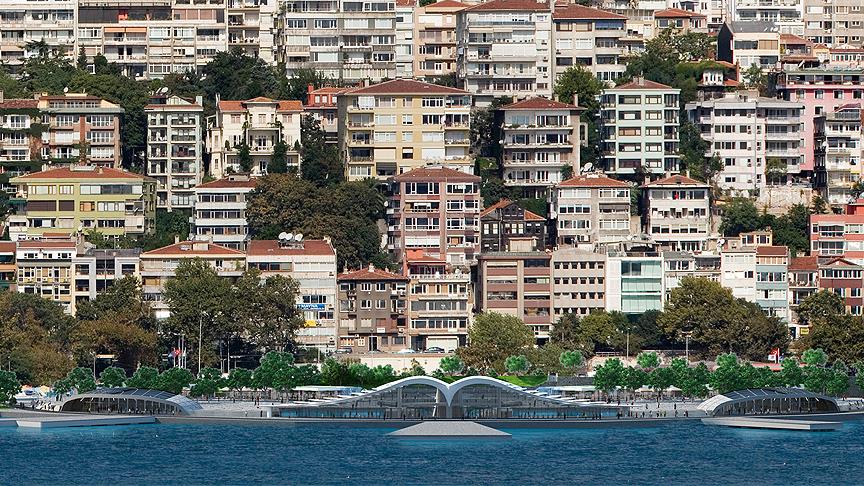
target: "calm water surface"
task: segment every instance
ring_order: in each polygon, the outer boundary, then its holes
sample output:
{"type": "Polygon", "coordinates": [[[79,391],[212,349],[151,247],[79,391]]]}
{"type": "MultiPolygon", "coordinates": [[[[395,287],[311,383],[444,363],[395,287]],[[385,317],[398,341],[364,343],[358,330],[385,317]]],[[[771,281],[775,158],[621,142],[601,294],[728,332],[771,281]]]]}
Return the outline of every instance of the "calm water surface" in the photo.
{"type": "Polygon", "coordinates": [[[218,425],[150,425],[64,429],[42,431],[0,427],[0,484],[23,484],[25,477],[56,484],[333,484],[351,482],[359,484],[621,484],[864,484],[864,421],[846,422],[842,431],[823,433],[741,430],[705,426],[698,422],[664,424],[649,428],[577,429],[511,429],[512,440],[405,441],[386,438],[386,428],[356,428],[340,425],[300,425],[289,427],[218,425]]]}

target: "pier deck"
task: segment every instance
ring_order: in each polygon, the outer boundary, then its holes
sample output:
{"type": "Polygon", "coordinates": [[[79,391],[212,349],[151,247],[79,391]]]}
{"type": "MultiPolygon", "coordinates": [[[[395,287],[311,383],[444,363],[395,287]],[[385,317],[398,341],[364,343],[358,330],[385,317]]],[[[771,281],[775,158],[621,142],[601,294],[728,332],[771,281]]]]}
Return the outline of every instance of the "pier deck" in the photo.
{"type": "Polygon", "coordinates": [[[703,418],[702,422],[709,425],[716,425],[740,428],[772,429],[781,430],[818,431],[833,431],[842,428],[842,422],[817,421],[774,418],[744,417],[723,417],[721,418],[703,418]]]}

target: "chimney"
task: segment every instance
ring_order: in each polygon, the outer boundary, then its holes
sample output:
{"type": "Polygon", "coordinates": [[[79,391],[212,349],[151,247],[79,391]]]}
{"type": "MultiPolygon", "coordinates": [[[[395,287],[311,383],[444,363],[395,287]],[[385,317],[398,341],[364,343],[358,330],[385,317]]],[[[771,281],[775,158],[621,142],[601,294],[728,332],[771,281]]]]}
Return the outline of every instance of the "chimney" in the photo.
{"type": "Polygon", "coordinates": [[[368,267],[368,271],[371,273],[375,271],[375,267],[373,263],[370,262],[369,266],[368,267]]]}
{"type": "Polygon", "coordinates": [[[312,84],[308,84],[307,89],[307,93],[311,94],[314,90],[314,85],[312,84]]]}
{"type": "Polygon", "coordinates": [[[0,103],[3,103],[4,101],[4,93],[1,89],[0,91],[0,103]]]}
{"type": "Polygon", "coordinates": [[[197,95],[195,98],[195,103],[200,106],[203,106],[203,98],[201,95],[197,95]]]}
{"type": "Polygon", "coordinates": [[[180,243],[180,240],[179,235],[175,235],[174,238],[174,244],[176,244],[180,243]]]}

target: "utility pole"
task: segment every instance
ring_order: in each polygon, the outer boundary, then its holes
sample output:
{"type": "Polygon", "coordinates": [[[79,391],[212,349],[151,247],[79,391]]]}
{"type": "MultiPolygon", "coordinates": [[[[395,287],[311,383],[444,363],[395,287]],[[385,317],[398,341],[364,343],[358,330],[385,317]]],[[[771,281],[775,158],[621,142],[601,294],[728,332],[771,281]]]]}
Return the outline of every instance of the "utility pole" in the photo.
{"type": "Polygon", "coordinates": [[[203,334],[203,312],[199,316],[199,330],[198,353],[198,363],[197,374],[200,375],[201,371],[202,352],[203,334]]]}

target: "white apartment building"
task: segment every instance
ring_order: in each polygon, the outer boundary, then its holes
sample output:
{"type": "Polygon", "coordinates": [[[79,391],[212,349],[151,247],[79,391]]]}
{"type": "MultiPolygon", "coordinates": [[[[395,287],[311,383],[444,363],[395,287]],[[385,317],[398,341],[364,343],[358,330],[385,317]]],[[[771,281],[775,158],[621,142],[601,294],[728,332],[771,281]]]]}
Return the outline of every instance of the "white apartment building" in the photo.
{"type": "Polygon", "coordinates": [[[741,298],[751,302],[755,302],[756,296],[756,278],[755,274],[756,264],[756,247],[740,247],[738,248],[721,250],[721,275],[720,282],[722,286],[730,290],[735,298],[741,298]]]}
{"type": "Polygon", "coordinates": [[[4,97],[4,93],[0,89],[0,109],[3,113],[0,117],[0,166],[14,170],[16,163],[40,159],[42,154],[40,149],[42,136],[30,130],[42,120],[37,111],[38,107],[38,100],[32,98],[28,99],[9,99],[4,97]]]}
{"type": "Polygon", "coordinates": [[[681,175],[676,175],[645,184],[643,193],[647,203],[645,214],[645,232],[665,250],[698,252],[706,249],[706,245],[711,229],[710,218],[711,214],[709,195],[710,185],[681,175]]]}
{"type": "Polygon", "coordinates": [[[551,97],[554,82],[553,71],[551,27],[552,9],[548,2],[531,0],[491,0],[457,12],[457,75],[464,83],[465,89],[474,95],[478,105],[488,104],[494,97],[509,96],[519,99],[535,96],[551,97]]]}
{"type": "Polygon", "coordinates": [[[340,150],[346,155],[347,180],[357,180],[373,177],[383,180],[428,165],[442,166],[472,175],[474,164],[470,151],[470,131],[471,95],[466,91],[408,79],[398,79],[345,92],[337,96],[340,150]]]}
{"type": "Polygon", "coordinates": [[[410,78],[414,77],[414,48],[415,42],[414,38],[415,32],[415,9],[417,5],[416,0],[396,0],[395,13],[395,60],[396,78],[410,78]]]}
{"type": "Polygon", "coordinates": [[[210,168],[210,175],[216,178],[223,178],[230,169],[236,172],[249,172],[254,176],[266,174],[268,165],[272,160],[276,144],[281,140],[286,146],[287,168],[299,169],[299,154],[294,145],[300,142],[300,128],[303,106],[300,101],[288,100],[274,100],[263,97],[243,101],[221,101],[217,103],[216,114],[208,118],[208,149],[211,155],[210,168]],[[241,155],[244,142],[249,147],[250,167],[243,167],[241,155]]]}
{"type": "Polygon", "coordinates": [[[329,240],[305,240],[292,235],[292,239],[272,240],[253,240],[248,243],[246,259],[248,268],[255,268],[261,271],[261,278],[277,275],[288,277],[296,281],[299,287],[296,303],[298,309],[304,317],[304,326],[297,333],[297,338],[300,344],[334,350],[337,342],[337,263],[336,252],[329,240]]]}
{"type": "Polygon", "coordinates": [[[642,39],[651,39],[654,35],[654,12],[677,6],[677,0],[601,0],[600,6],[603,10],[609,12],[622,16],[626,19],[626,35],[630,37],[642,39]]]}
{"type": "Polygon", "coordinates": [[[504,118],[503,124],[502,161],[504,185],[524,188],[527,197],[546,197],[549,188],[565,180],[565,168],[569,168],[569,174],[579,173],[580,168],[581,124],[579,116],[582,109],[576,106],[542,98],[531,98],[501,107],[504,118]]]}
{"type": "Polygon", "coordinates": [[[862,140],[862,112],[860,103],[851,103],[822,114],[814,119],[815,131],[815,163],[817,170],[824,168],[824,193],[829,204],[840,206],[844,205],[857,195],[850,194],[851,186],[863,176],[861,164],[864,147],[862,140]]]}
{"type": "Polygon", "coordinates": [[[653,252],[632,251],[628,252],[617,251],[608,253],[606,261],[606,288],[605,302],[607,311],[617,311],[627,314],[641,314],[650,310],[662,310],[665,298],[663,257],[659,253],[653,252]]]}
{"type": "Polygon", "coordinates": [[[706,156],[719,156],[724,167],[716,179],[721,188],[740,194],[748,195],[768,184],[770,175],[772,184],[785,184],[786,180],[795,179],[801,172],[801,166],[804,162],[802,114],[804,104],[757,96],[755,92],[742,91],[728,94],[722,98],[686,104],[689,119],[699,126],[702,137],[712,145],[706,156]],[[779,174],[771,174],[766,168],[769,161],[783,171],[779,174]]]}
{"type": "Polygon", "coordinates": [[[598,173],[575,176],[557,185],[552,191],[550,218],[557,221],[557,244],[563,246],[575,246],[588,250],[595,250],[597,246],[621,241],[630,236],[630,184],[610,178],[598,173]]]}
{"type": "Polygon", "coordinates": [[[74,268],[74,298],[76,304],[86,300],[94,299],[113,285],[114,281],[127,276],[139,278],[139,266],[141,249],[101,249],[89,248],[82,252],[78,252],[77,256],[73,256],[72,261],[74,268]]]}
{"type": "Polygon", "coordinates": [[[17,264],[17,289],[19,293],[33,294],[48,300],[58,303],[66,313],[74,315],[75,311],[73,292],[73,267],[72,262],[77,254],[76,242],[70,240],[56,241],[29,240],[18,242],[15,254],[15,260],[17,264]]]}
{"type": "Polygon", "coordinates": [[[573,65],[582,65],[602,81],[611,84],[624,73],[626,66],[621,58],[627,52],[621,41],[627,35],[626,26],[626,17],[610,12],[571,3],[565,6],[556,8],[553,17],[554,63],[553,67],[555,79],[573,65]]]}
{"type": "Polygon", "coordinates": [[[728,3],[731,19],[736,22],[771,22],[777,25],[781,33],[792,34],[800,36],[804,36],[805,28],[803,19],[804,9],[804,0],[735,0],[728,3]]]}
{"type": "Polygon", "coordinates": [[[741,73],[745,71],[750,67],[756,65],[765,70],[776,68],[780,58],[780,28],[776,23],[764,21],[731,21],[722,25],[717,36],[717,60],[739,65],[741,73]]]}
{"type": "Polygon", "coordinates": [[[804,37],[815,43],[824,44],[831,48],[846,45],[861,47],[864,42],[864,4],[859,0],[833,0],[829,2],[824,0],[803,0],[804,37]]]}
{"type": "Polygon", "coordinates": [[[396,4],[387,0],[362,1],[354,0],[289,0],[280,3],[280,11],[277,17],[276,26],[277,61],[284,64],[289,78],[296,69],[310,68],[320,72],[324,75],[351,84],[357,84],[364,80],[375,82],[396,77],[395,47],[396,43],[396,4]]]}
{"type": "MultiPolygon", "coordinates": [[[[260,58],[268,63],[274,63],[276,59],[274,52],[274,43],[275,19],[277,12],[281,6],[279,0],[222,0],[227,2],[227,9],[226,14],[228,29],[228,49],[241,48],[247,55],[260,58]]],[[[202,0],[192,0],[193,4],[202,0]]]]}
{"type": "Polygon", "coordinates": [[[49,49],[51,55],[61,53],[72,59],[77,53],[74,49],[76,34],[76,0],[46,0],[42,1],[22,0],[4,0],[0,6],[0,64],[16,69],[29,57],[38,55],[38,52],[29,52],[25,47],[28,42],[44,41],[49,49]]]}
{"type": "Polygon", "coordinates": [[[555,322],[566,314],[576,314],[583,316],[599,310],[605,309],[605,298],[606,254],[570,247],[562,247],[552,251],[552,262],[553,318],[555,322]]]}
{"type": "Polygon", "coordinates": [[[202,99],[199,95],[194,102],[175,96],[157,96],[144,108],[147,119],[147,151],[146,174],[156,180],[157,207],[169,210],[178,209],[192,209],[194,202],[194,188],[201,182],[203,174],[203,143],[202,124],[203,110],[202,99]]]}
{"type": "Polygon", "coordinates": [[[601,162],[607,172],[621,176],[638,174],[642,170],[653,176],[679,172],[678,135],[679,126],[680,90],[642,78],[636,78],[631,82],[604,91],[601,97],[601,162]]]}
{"type": "Polygon", "coordinates": [[[195,239],[207,239],[227,248],[241,250],[245,249],[248,238],[248,225],[245,212],[248,193],[256,186],[256,180],[242,174],[232,174],[223,179],[200,184],[194,188],[195,198],[193,218],[193,234],[195,239]]]}

